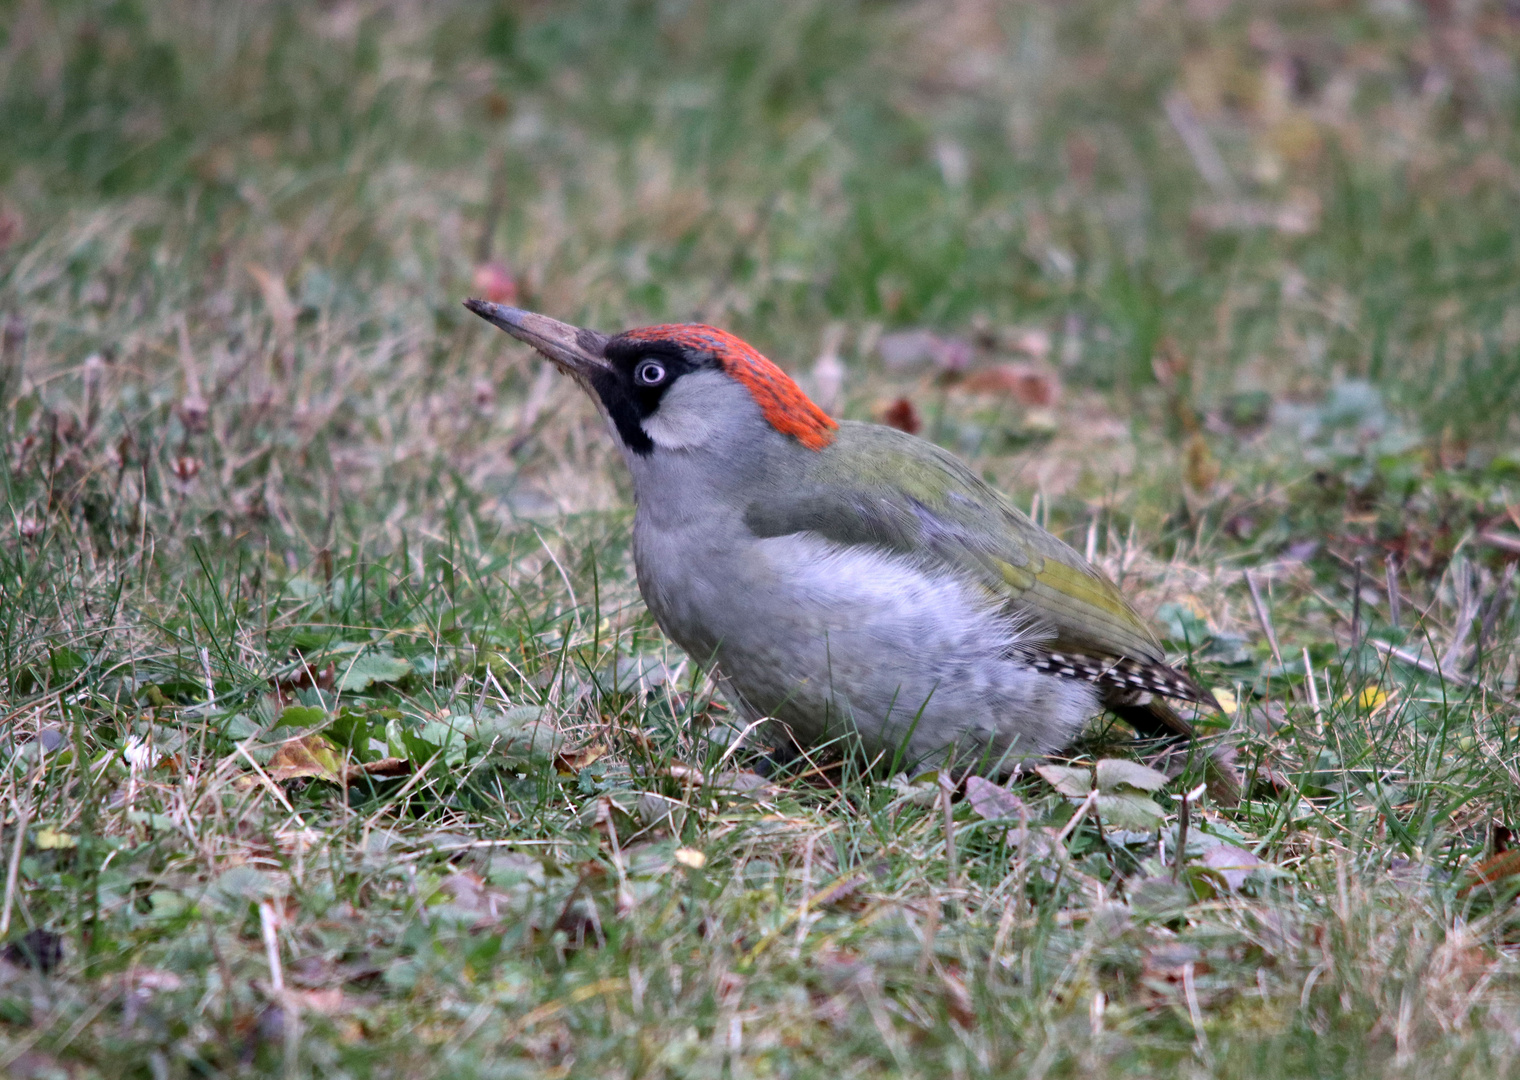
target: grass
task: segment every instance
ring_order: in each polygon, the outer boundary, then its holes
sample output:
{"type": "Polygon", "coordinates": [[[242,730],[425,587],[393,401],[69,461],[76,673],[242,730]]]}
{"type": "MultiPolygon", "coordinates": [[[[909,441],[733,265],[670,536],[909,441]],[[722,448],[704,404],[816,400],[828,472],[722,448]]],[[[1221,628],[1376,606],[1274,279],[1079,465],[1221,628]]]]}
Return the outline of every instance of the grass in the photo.
{"type": "MultiPolygon", "coordinates": [[[[218,5],[174,1],[0,5],[0,450],[7,520],[0,527],[1,1073],[16,1076],[350,1075],[355,1076],[1502,1076],[1520,1073],[1516,906],[1516,540],[1520,538],[1520,147],[1520,25],[1505,5],[1140,3],[218,5]],[[523,304],[604,329],[697,317],[737,331],[821,391],[836,353],[845,416],[911,415],[1110,570],[1206,682],[1227,692],[1250,795],[1238,808],[1184,800],[1186,777],[1145,796],[1158,827],[1125,829],[1031,774],[1000,794],[817,759],[760,784],[706,675],[661,638],[638,598],[627,545],[629,488],[598,422],[572,386],[461,310],[459,300],[506,276],[523,304]],[[1061,390],[1051,405],[1028,405],[924,368],[885,365],[883,336],[917,327],[950,336],[979,370],[1016,360],[1061,390]]],[[[1069,764],[1150,758],[1120,730],[1096,726],[1069,764]]]]}

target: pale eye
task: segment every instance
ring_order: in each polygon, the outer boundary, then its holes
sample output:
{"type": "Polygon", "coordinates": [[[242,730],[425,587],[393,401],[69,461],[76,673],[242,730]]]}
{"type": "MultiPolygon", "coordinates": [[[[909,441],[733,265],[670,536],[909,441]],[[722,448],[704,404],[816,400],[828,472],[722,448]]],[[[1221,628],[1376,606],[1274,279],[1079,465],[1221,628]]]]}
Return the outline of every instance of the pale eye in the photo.
{"type": "Polygon", "coordinates": [[[665,367],[657,361],[647,360],[638,365],[635,372],[635,381],[642,385],[654,386],[663,382],[666,378],[667,373],[665,367]]]}

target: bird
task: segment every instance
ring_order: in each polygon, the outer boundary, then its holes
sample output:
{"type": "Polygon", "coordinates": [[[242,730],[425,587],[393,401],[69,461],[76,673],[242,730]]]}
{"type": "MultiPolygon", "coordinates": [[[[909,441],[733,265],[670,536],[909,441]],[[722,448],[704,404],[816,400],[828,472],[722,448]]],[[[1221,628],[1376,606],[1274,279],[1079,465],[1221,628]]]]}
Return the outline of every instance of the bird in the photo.
{"type": "MultiPolygon", "coordinates": [[[[662,631],[697,662],[711,666],[726,698],[747,721],[777,721],[794,749],[849,740],[866,759],[898,767],[942,767],[999,776],[1070,746],[1089,719],[1108,709],[1142,736],[1186,740],[1195,732],[1168,698],[1219,709],[1211,692],[1169,662],[1154,631],[1111,580],[945,449],[895,428],[828,416],[783,370],[742,339],[699,323],[654,325],[609,335],[487,300],[468,299],[467,309],[539,352],[586,391],[602,414],[631,476],[635,505],[631,547],[640,594],[662,631]]],[[[1239,792],[1227,747],[1206,759],[1211,787],[1225,800],[1239,792]]]]}

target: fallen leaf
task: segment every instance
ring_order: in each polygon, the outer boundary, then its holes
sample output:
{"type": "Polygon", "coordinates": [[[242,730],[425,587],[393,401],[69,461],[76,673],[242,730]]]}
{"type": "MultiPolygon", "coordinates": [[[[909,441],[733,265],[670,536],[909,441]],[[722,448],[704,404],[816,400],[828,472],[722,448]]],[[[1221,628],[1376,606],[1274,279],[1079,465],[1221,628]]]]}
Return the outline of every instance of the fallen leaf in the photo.
{"type": "Polygon", "coordinates": [[[966,1030],[974,1030],[977,1018],[972,997],[958,971],[954,969],[945,969],[938,972],[946,991],[945,1002],[953,1020],[966,1030]]]}
{"type": "Polygon", "coordinates": [[[712,775],[706,773],[698,767],[681,762],[671,762],[661,771],[667,776],[681,783],[704,786],[736,793],[771,793],[777,790],[776,786],[752,770],[729,770],[712,775]]]}
{"type": "Polygon", "coordinates": [[[477,917],[477,923],[493,922],[497,919],[508,897],[504,892],[491,888],[480,874],[466,870],[449,874],[440,885],[440,892],[449,898],[454,906],[477,917]]]}
{"type": "Polygon", "coordinates": [[[1520,848],[1504,851],[1489,857],[1470,867],[1467,872],[1468,880],[1460,890],[1459,895],[1465,895],[1479,885],[1493,884],[1520,875],[1520,848]]]}
{"type": "Polygon", "coordinates": [[[1198,206],[1190,215],[1193,226],[1212,232],[1245,231],[1264,228],[1272,229],[1287,235],[1304,235],[1314,232],[1319,225],[1320,205],[1316,199],[1308,197],[1291,200],[1280,204],[1254,200],[1223,200],[1198,206]]]}
{"type": "Polygon", "coordinates": [[[1165,812],[1148,795],[1141,792],[1126,792],[1117,794],[1103,794],[1098,797],[1094,809],[1105,826],[1134,830],[1154,830],[1165,819],[1165,812]]]}
{"type": "Polygon", "coordinates": [[[555,768],[562,773],[577,774],[606,755],[609,749],[605,743],[593,742],[572,751],[560,752],[555,758],[555,768]]]}
{"type": "Polygon", "coordinates": [[[183,982],[180,976],[170,971],[155,969],[139,970],[129,977],[134,990],[149,992],[173,992],[182,988],[183,982]]]}
{"type": "Polygon", "coordinates": [[[974,812],[980,817],[987,820],[1002,819],[1019,819],[1024,811],[1024,803],[1017,795],[1007,789],[983,777],[973,775],[966,778],[965,786],[967,798],[974,812]]]}
{"type": "Polygon", "coordinates": [[[476,266],[472,278],[474,290],[483,298],[494,303],[512,304],[516,302],[518,295],[517,283],[509,268],[500,260],[492,260],[476,266]]]}
{"type": "Polygon", "coordinates": [[[324,690],[332,689],[336,681],[336,663],[331,661],[318,673],[308,664],[303,663],[296,671],[285,678],[275,680],[276,689],[287,693],[301,688],[314,687],[324,690]]]}
{"type": "Polygon", "coordinates": [[[342,767],[334,748],[318,735],[308,735],[280,744],[266,769],[271,778],[280,782],[301,778],[318,778],[337,783],[342,767]]]}
{"type": "Polygon", "coordinates": [[[913,436],[923,429],[921,419],[916,408],[908,397],[900,397],[885,410],[882,416],[882,422],[888,426],[896,428],[913,436]]]}
{"type": "Polygon", "coordinates": [[[1389,699],[1387,692],[1376,686],[1367,686],[1354,695],[1348,695],[1342,700],[1348,702],[1354,700],[1360,708],[1369,712],[1375,711],[1385,705],[1389,699]]]}
{"type": "Polygon", "coordinates": [[[1220,475],[1220,467],[1201,432],[1196,432],[1189,439],[1185,448],[1185,477],[1188,484],[1194,491],[1202,494],[1212,490],[1220,475]]]}
{"type": "Polygon", "coordinates": [[[1050,333],[1044,329],[1026,327],[1022,328],[1010,327],[999,331],[997,335],[998,345],[1006,351],[1023,354],[1034,360],[1043,361],[1050,355],[1052,343],[1050,333]]]}
{"type": "Polygon", "coordinates": [[[894,373],[905,373],[931,364],[944,371],[962,371],[969,363],[973,354],[972,345],[963,339],[944,336],[922,329],[885,334],[878,340],[876,350],[886,368],[894,373]]]}
{"type": "Polygon", "coordinates": [[[1195,974],[1208,971],[1209,967],[1204,961],[1202,951],[1193,945],[1175,942],[1166,942],[1148,948],[1143,954],[1141,975],[1142,981],[1155,981],[1169,983],[1181,982],[1185,968],[1191,964],[1195,974]]]}
{"type": "Polygon", "coordinates": [[[398,681],[412,673],[412,666],[408,661],[383,652],[371,651],[357,657],[343,668],[337,686],[340,692],[351,693],[365,690],[375,683],[390,683],[398,681]]]}
{"type": "Polygon", "coordinates": [[[813,908],[841,903],[849,898],[868,882],[868,877],[863,873],[854,873],[841,876],[808,897],[808,906],[813,908]]]}
{"type": "Polygon", "coordinates": [[[1095,772],[1098,789],[1106,793],[1113,792],[1125,786],[1152,793],[1164,787],[1170,781],[1167,775],[1139,763],[1123,759],[1103,759],[1097,763],[1095,772]]]}
{"type": "Polygon", "coordinates": [[[1093,787],[1093,777],[1089,769],[1050,765],[1036,766],[1035,772],[1060,793],[1070,798],[1077,799],[1086,797],[1093,787]]]}
{"type": "Polygon", "coordinates": [[[412,763],[405,758],[389,757],[365,763],[344,762],[336,749],[320,735],[307,735],[280,744],[266,769],[271,779],[281,782],[301,778],[315,778],[334,783],[349,783],[360,777],[394,777],[412,772],[412,763]]]}
{"type": "Polygon", "coordinates": [[[409,774],[413,767],[409,759],[397,757],[386,757],[372,762],[348,765],[345,771],[346,776],[350,778],[362,775],[381,777],[394,777],[409,774]]]}
{"type": "Polygon", "coordinates": [[[145,739],[137,735],[129,735],[123,747],[122,755],[132,772],[139,772],[152,768],[162,756],[145,739]]]}
{"type": "Polygon", "coordinates": [[[333,987],[321,989],[287,989],[286,993],[288,998],[298,1004],[303,1010],[326,1016],[331,1016],[344,1011],[349,1007],[341,988],[333,987]]]}
{"type": "Polygon", "coordinates": [[[297,310],[289,295],[282,277],[256,264],[249,263],[247,267],[248,272],[255,280],[271,318],[280,334],[285,337],[293,334],[296,322],[297,310]]]}
{"type": "Polygon", "coordinates": [[[981,369],[968,375],[958,388],[970,393],[1008,395],[1025,407],[1049,407],[1059,398],[1060,384],[1057,374],[1042,365],[1026,362],[1008,362],[981,369]]]}
{"type": "Polygon", "coordinates": [[[902,774],[891,778],[890,787],[899,793],[893,805],[902,805],[927,806],[935,804],[941,797],[937,770],[911,779],[902,774]]]}
{"type": "Polygon", "coordinates": [[[1054,830],[1032,827],[1026,828],[1021,826],[1012,828],[1006,833],[1006,844],[1015,849],[1024,857],[1038,861],[1048,860],[1055,853],[1054,830]]]}
{"type": "Polygon", "coordinates": [[[1268,865],[1250,851],[1228,843],[1222,843],[1205,850],[1200,860],[1203,867],[1216,873],[1231,891],[1238,891],[1244,884],[1252,871],[1268,865]]]}

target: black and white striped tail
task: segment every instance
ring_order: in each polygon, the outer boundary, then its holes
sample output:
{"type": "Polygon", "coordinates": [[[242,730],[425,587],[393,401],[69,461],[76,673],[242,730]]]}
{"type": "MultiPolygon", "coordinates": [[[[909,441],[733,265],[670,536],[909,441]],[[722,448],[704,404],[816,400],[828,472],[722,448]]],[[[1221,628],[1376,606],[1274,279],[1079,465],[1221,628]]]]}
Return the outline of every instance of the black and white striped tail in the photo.
{"type": "MultiPolygon", "coordinates": [[[[1062,677],[1086,680],[1100,688],[1102,704],[1144,737],[1170,739],[1193,736],[1194,727],[1162,698],[1167,697],[1198,703],[1215,710],[1221,709],[1213,694],[1186,674],[1161,663],[1121,658],[1104,658],[1066,652],[1041,651],[1028,658],[1034,668],[1062,677]]],[[[1205,770],[1212,794],[1224,805],[1238,805],[1241,795],[1241,783],[1234,767],[1233,749],[1228,745],[1217,745],[1211,750],[1205,770]]]]}
{"type": "Polygon", "coordinates": [[[1060,651],[1037,651],[1028,660],[1034,668],[1057,676],[1085,680],[1109,691],[1155,694],[1217,707],[1212,694],[1200,686],[1188,675],[1162,663],[1133,660],[1129,658],[1099,657],[1060,651]]]}

